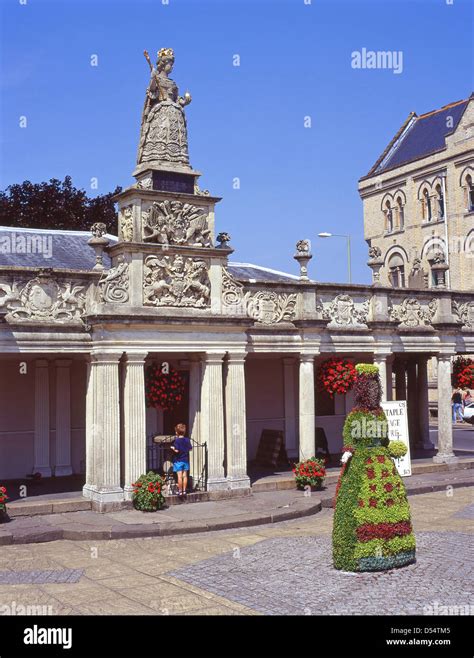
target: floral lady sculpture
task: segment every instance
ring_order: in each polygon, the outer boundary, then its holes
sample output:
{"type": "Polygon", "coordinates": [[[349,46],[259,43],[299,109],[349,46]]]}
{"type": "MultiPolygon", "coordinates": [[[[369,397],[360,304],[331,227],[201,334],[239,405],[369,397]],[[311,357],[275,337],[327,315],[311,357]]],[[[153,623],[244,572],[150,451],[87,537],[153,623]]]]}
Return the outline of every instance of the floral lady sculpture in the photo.
{"type": "Polygon", "coordinates": [[[147,89],[145,103],[143,111],[137,162],[139,166],[149,163],[151,167],[166,163],[173,163],[189,168],[188,142],[187,135],[186,120],[183,108],[191,102],[191,96],[187,91],[183,97],[179,97],[176,83],[168,77],[172,70],[174,63],[174,54],[171,48],[163,48],[158,52],[156,67],[152,65],[147,51],[143,51],[151,71],[151,79],[147,89]]]}
{"type": "Polygon", "coordinates": [[[400,456],[400,442],[388,442],[387,420],[380,406],[381,396],[381,385],[377,366],[359,363],[356,367],[357,377],[354,389],[356,406],[346,418],[343,431],[344,443],[343,466],[337,486],[333,533],[333,560],[335,568],[347,571],[376,571],[400,567],[415,562],[415,541],[410,516],[410,509],[403,481],[397,471],[392,456],[400,456]]]}

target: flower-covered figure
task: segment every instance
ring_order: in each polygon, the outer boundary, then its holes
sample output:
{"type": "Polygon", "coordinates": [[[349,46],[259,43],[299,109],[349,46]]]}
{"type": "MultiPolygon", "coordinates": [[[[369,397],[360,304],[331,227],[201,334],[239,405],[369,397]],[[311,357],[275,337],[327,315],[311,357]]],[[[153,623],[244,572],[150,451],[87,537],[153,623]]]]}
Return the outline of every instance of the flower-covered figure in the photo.
{"type": "Polygon", "coordinates": [[[356,572],[386,570],[407,565],[415,561],[415,540],[411,522],[409,505],[404,484],[395,466],[393,457],[400,457],[401,447],[399,442],[388,442],[388,421],[381,407],[381,384],[377,366],[359,363],[356,367],[357,377],[354,389],[355,395],[355,406],[346,419],[343,431],[344,445],[343,466],[337,483],[333,535],[333,561],[336,569],[356,572]]]}

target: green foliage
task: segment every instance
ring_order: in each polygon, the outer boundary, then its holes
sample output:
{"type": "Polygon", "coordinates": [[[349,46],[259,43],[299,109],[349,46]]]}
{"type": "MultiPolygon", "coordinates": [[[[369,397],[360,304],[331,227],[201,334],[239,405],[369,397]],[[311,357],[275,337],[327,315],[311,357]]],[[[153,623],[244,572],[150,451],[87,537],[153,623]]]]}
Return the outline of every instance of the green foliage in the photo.
{"type": "Polygon", "coordinates": [[[414,534],[412,534],[401,537],[395,537],[389,540],[381,539],[374,539],[370,541],[357,543],[355,547],[355,556],[357,559],[367,557],[371,557],[375,555],[381,555],[386,556],[415,549],[416,545],[414,534]]]}
{"type": "Polygon", "coordinates": [[[114,192],[94,197],[88,197],[85,190],[74,187],[70,176],[66,176],[63,181],[52,179],[48,182],[34,183],[27,180],[22,183],[10,185],[4,191],[0,191],[0,213],[2,224],[6,226],[29,228],[82,230],[89,230],[92,224],[99,222],[105,223],[108,233],[117,234],[117,220],[114,204],[112,197],[123,189],[118,186],[114,192]]]}
{"type": "Polygon", "coordinates": [[[165,500],[163,494],[164,480],[161,476],[156,474],[151,470],[145,475],[141,475],[139,479],[131,485],[134,487],[133,502],[135,508],[144,511],[155,511],[160,509],[164,506],[165,500]]]}
{"type": "Polygon", "coordinates": [[[399,458],[405,456],[408,450],[407,446],[401,441],[397,440],[389,441],[388,449],[390,454],[393,458],[399,458]]]}
{"type": "Polygon", "coordinates": [[[368,375],[375,376],[379,374],[379,369],[377,365],[370,364],[366,363],[355,364],[357,365],[355,367],[358,374],[363,374],[368,375]]]}

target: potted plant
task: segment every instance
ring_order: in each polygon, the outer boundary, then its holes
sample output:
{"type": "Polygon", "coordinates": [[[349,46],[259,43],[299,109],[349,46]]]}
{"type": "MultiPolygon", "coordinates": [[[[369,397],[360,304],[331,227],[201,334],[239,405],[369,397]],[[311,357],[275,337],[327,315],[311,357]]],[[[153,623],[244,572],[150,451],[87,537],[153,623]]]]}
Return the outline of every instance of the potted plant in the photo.
{"type": "Polygon", "coordinates": [[[164,479],[159,475],[151,471],[145,475],[141,475],[139,479],[131,485],[134,487],[133,498],[134,507],[138,510],[145,511],[156,511],[162,509],[165,503],[165,499],[163,493],[164,479]]]}
{"type": "Polygon", "coordinates": [[[308,486],[310,486],[312,491],[320,488],[326,475],[324,460],[312,456],[311,458],[301,462],[296,463],[293,472],[295,475],[296,484],[298,489],[304,489],[308,486]]]}
{"type": "Polygon", "coordinates": [[[0,486],[0,523],[4,523],[10,520],[6,508],[6,501],[8,498],[5,486],[0,486]]]}

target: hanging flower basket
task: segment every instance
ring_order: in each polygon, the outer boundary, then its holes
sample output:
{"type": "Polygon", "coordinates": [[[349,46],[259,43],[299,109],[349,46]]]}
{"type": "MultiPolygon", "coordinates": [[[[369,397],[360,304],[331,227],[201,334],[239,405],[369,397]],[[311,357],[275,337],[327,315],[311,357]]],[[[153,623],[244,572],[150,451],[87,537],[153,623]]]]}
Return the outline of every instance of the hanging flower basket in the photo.
{"type": "Polygon", "coordinates": [[[146,370],[146,403],[148,407],[158,407],[166,411],[172,411],[180,404],[183,399],[185,388],[185,383],[178,371],[169,365],[168,371],[163,372],[162,367],[153,362],[146,370]]]}
{"type": "Polygon", "coordinates": [[[325,361],[321,364],[318,374],[318,383],[320,390],[324,390],[332,397],[336,394],[345,394],[351,390],[356,380],[356,371],[354,366],[350,361],[342,359],[333,358],[325,361]]]}
{"type": "Polygon", "coordinates": [[[464,372],[469,368],[474,367],[474,361],[470,358],[459,356],[453,362],[453,366],[452,383],[453,387],[470,388],[474,388],[474,376],[469,374],[472,371],[464,372]],[[470,383],[463,383],[471,376],[470,383]]]}
{"type": "Polygon", "coordinates": [[[471,389],[474,388],[474,362],[465,367],[457,376],[457,386],[464,389],[465,388],[471,389]]]}
{"type": "Polygon", "coordinates": [[[5,486],[0,486],[0,523],[4,523],[10,521],[6,508],[6,501],[8,498],[5,486]]]}

